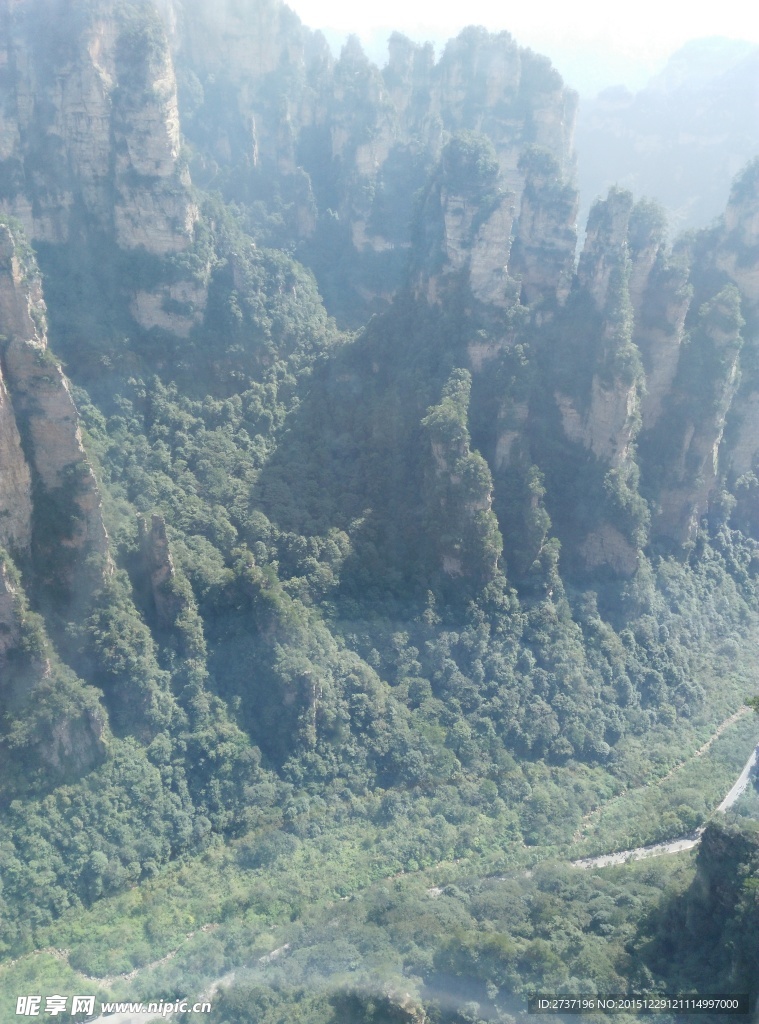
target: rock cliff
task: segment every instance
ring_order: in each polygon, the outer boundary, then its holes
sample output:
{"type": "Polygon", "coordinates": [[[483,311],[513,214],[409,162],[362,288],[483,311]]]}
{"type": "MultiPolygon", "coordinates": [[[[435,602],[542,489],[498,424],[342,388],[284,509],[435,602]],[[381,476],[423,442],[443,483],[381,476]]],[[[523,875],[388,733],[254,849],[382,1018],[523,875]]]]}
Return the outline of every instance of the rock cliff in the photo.
{"type": "MultiPolygon", "coordinates": [[[[191,194],[189,175],[182,159],[176,79],[163,27],[155,9],[148,4],[133,6],[111,0],[92,6],[77,2],[69,6],[49,0],[1,0],[0,23],[4,29],[0,43],[0,162],[3,172],[0,188],[0,210],[19,219],[33,243],[84,245],[101,253],[111,244],[126,252],[166,258],[190,246],[198,211],[191,194]]],[[[152,289],[142,290],[132,309],[143,327],[174,327],[169,316],[157,314],[151,305],[152,289]]],[[[153,304],[168,309],[172,298],[158,288],[153,304]]],[[[205,292],[192,297],[202,312],[205,292]]],[[[187,333],[188,327],[179,321],[177,333],[187,333]]]]}
{"type": "Polygon", "coordinates": [[[62,243],[68,239],[79,208],[105,235],[114,235],[120,247],[161,254],[182,249],[190,242],[197,213],[189,195],[189,181],[179,162],[180,144],[176,86],[172,62],[158,17],[148,6],[132,8],[109,0],[92,8],[80,3],[68,10],[50,0],[2,0],[0,19],[5,28],[0,63],[5,69],[0,85],[3,112],[0,133],[1,155],[15,173],[1,195],[5,209],[20,219],[31,239],[62,243]]]}
{"type": "Polygon", "coordinates": [[[31,474],[23,452],[15,413],[5,381],[0,370],[0,544],[14,550],[28,550],[31,543],[32,515],[31,474]]]}
{"type": "Polygon", "coordinates": [[[574,273],[575,251],[577,241],[576,222],[579,197],[575,188],[564,180],[559,162],[550,152],[533,146],[524,153],[518,165],[525,177],[513,251],[509,269],[512,276],[521,282],[522,299],[527,305],[550,299],[564,302],[569,293],[574,273]]]}
{"type": "Polygon", "coordinates": [[[428,518],[427,541],[440,570],[448,577],[471,577],[481,584],[495,575],[502,546],[497,520],[492,510],[493,481],[487,464],[481,455],[471,449],[469,432],[466,425],[471,389],[471,375],[466,371],[460,370],[453,373],[444,387],[440,403],[430,408],[421,423],[430,446],[431,460],[425,484],[425,504],[428,518]]]}
{"type": "Polygon", "coordinates": [[[666,412],[652,436],[642,439],[643,467],[657,483],[655,492],[658,509],[653,523],[655,535],[683,544],[694,539],[702,517],[706,513],[720,478],[721,462],[721,448],[727,416],[736,393],[739,374],[739,356],[742,342],[739,292],[732,286],[727,286],[699,310],[687,351],[681,359],[666,412]]]}
{"type": "MultiPolygon", "coordinates": [[[[571,273],[576,197],[569,183],[575,170],[572,143],[576,101],[547,60],[519,47],[509,35],[470,28],[450,42],[437,63],[430,47],[417,46],[396,33],[383,71],[368,61],[354,38],[335,62],[323,37],[306,29],[279,0],[195,4],[190,12],[175,0],[130,5],[108,0],[94,6],[75,4],[69,17],[51,0],[2,0],[0,18],[6,29],[0,55],[0,156],[7,174],[0,191],[0,208],[20,219],[32,240],[60,244],[83,236],[111,239],[122,251],[168,258],[191,246],[197,215],[185,156],[201,183],[224,181],[227,200],[271,203],[274,190],[280,243],[295,244],[316,273],[335,312],[361,321],[367,312],[385,307],[401,285],[409,248],[413,195],[428,183],[448,138],[472,130],[492,141],[502,208],[470,234],[472,287],[478,300],[499,303],[512,237],[518,237],[519,258],[510,276],[524,278],[524,293],[529,302],[548,294],[565,298],[571,273]],[[524,153],[536,147],[551,164],[548,173],[524,165],[524,153]],[[335,291],[327,283],[336,261],[346,266],[347,280],[335,291]],[[183,153],[182,132],[191,144],[183,153]]],[[[140,326],[187,336],[203,316],[208,275],[177,275],[137,289],[129,309],[140,326]]],[[[443,197],[454,247],[473,226],[455,191],[443,197]]]]}
{"type": "Polygon", "coordinates": [[[16,607],[17,591],[9,576],[7,565],[3,559],[0,563],[0,668],[5,665],[7,653],[18,644],[20,637],[20,625],[16,607]]]}
{"type": "Polygon", "coordinates": [[[108,569],[108,549],[97,482],[83,447],[76,408],[60,365],[47,348],[45,311],[40,278],[31,254],[15,230],[0,223],[0,362],[4,382],[0,394],[3,429],[0,439],[2,485],[0,500],[8,512],[0,522],[0,534],[7,545],[23,554],[33,551],[43,579],[65,588],[76,588],[88,577],[92,586],[108,569]],[[95,563],[85,572],[84,562],[92,555],[95,563]]]}
{"type": "MultiPolygon", "coordinates": [[[[473,131],[491,140],[498,167],[498,189],[507,199],[498,224],[482,230],[472,268],[476,290],[489,297],[505,264],[526,176],[520,161],[526,149],[536,145],[553,160],[561,184],[571,179],[574,163],[572,140],[576,101],[547,60],[519,47],[507,32],[494,35],[472,27],[450,42],[437,63],[430,46],[418,46],[397,33],[390,38],[388,64],[381,71],[365,57],[357,40],[350,39],[336,62],[322,37],[305,29],[290,11],[272,0],[255,4],[254,18],[247,4],[199,5],[190,16],[168,0],[161,6],[180,72],[180,110],[186,104],[183,125],[195,153],[212,151],[216,165],[229,168],[244,186],[230,186],[229,198],[271,197],[270,178],[276,173],[283,225],[323,283],[338,260],[347,270],[341,293],[324,292],[338,314],[349,316],[384,307],[401,284],[408,249],[414,192],[428,185],[447,139],[463,131],[473,131]],[[500,239],[495,248],[490,239],[494,232],[500,239]]],[[[559,247],[562,270],[571,244],[574,198],[567,199],[558,220],[539,205],[533,181],[532,207],[525,207],[523,236],[531,220],[539,220],[540,245],[559,247]]],[[[211,172],[207,154],[191,164],[200,181],[211,172]]],[[[466,210],[453,214],[457,193],[450,194],[450,214],[466,221],[466,210]]]]}
{"type": "MultiPolygon", "coordinates": [[[[693,540],[700,523],[724,485],[752,505],[750,475],[757,466],[759,443],[756,432],[759,389],[756,366],[759,283],[759,175],[755,161],[736,179],[725,215],[715,228],[677,246],[673,254],[658,255],[649,280],[637,335],[647,372],[647,394],[643,404],[644,430],[640,438],[644,483],[657,507],[653,522],[654,535],[678,544],[693,540]]],[[[754,513],[744,508],[743,523],[755,519],[754,513]]]]}
{"type": "Polygon", "coordinates": [[[138,526],[141,552],[145,569],[149,579],[150,589],[155,607],[158,624],[164,630],[169,629],[174,625],[177,617],[186,606],[186,598],[176,586],[176,573],[167,535],[165,520],[161,515],[153,514],[149,528],[145,519],[140,519],[138,526]]]}
{"type": "Polygon", "coordinates": [[[464,133],[453,138],[444,149],[439,167],[430,184],[419,214],[416,231],[418,237],[414,255],[416,266],[414,286],[417,293],[432,304],[440,303],[445,295],[465,282],[472,298],[491,307],[506,308],[514,303],[514,287],[507,271],[514,215],[514,194],[500,192],[497,185],[498,167],[493,146],[486,137],[472,133],[464,133]]]}
{"type": "MultiPolygon", "coordinates": [[[[128,309],[140,328],[189,337],[202,320],[212,268],[225,264],[238,291],[237,253],[202,249],[189,173],[240,204],[264,242],[292,246],[314,270],[329,306],[348,323],[385,308],[406,285],[433,317],[463,316],[452,346],[473,376],[472,441],[485,455],[498,492],[514,487],[533,535],[546,539],[547,513],[535,498],[544,473],[547,509],[562,460],[575,466],[589,497],[575,533],[564,532],[586,567],[632,573],[652,516],[652,539],[677,546],[691,539],[719,489],[750,494],[759,456],[759,377],[755,355],[759,296],[757,164],[736,182],[724,219],[710,233],[669,245],[662,211],[616,187],[590,211],[583,251],[575,267],[577,197],[573,145],[576,99],[545,59],[519,47],[508,34],[467,28],[435,59],[432,49],[393,35],[386,68],[375,67],[352,38],[335,61],[325,41],[276,0],[184,6],[174,0],[131,6],[112,0],[73,6],[65,16],[53,0],[0,0],[0,110],[1,203],[27,225],[33,239],[49,245],[104,244],[130,260],[128,309]],[[707,405],[687,398],[698,385],[707,405]]],[[[0,540],[16,551],[34,550],[40,537],[38,490],[71,549],[106,555],[95,480],[83,454],[66,378],[47,353],[39,280],[24,271],[10,239],[0,297],[3,334],[0,383],[0,540]]],[[[559,533],[572,517],[555,506],[550,512],[559,533]]]]}

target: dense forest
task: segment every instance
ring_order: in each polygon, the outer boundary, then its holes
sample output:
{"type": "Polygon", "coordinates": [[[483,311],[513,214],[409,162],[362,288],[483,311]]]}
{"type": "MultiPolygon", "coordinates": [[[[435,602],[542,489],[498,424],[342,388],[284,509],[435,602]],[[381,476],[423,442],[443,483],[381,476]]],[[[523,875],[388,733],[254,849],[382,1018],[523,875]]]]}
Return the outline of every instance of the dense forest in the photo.
{"type": "Polygon", "coordinates": [[[710,228],[671,239],[661,207],[616,187],[592,206],[579,258],[573,131],[577,99],[546,60],[502,34],[467,28],[440,56],[395,34],[385,68],[374,67],[351,39],[338,59],[277,0],[195,6],[112,0],[0,0],[0,648],[0,1020],[11,1020],[25,991],[167,1001],[211,993],[213,1024],[475,1024],[522,1019],[528,993],[746,993],[759,998],[759,798],[750,790],[728,815],[714,813],[757,741],[755,655],[759,631],[759,157],[735,177],[726,211],[710,228]],[[697,834],[697,852],[611,868],[580,870],[573,860],[697,834]]]}

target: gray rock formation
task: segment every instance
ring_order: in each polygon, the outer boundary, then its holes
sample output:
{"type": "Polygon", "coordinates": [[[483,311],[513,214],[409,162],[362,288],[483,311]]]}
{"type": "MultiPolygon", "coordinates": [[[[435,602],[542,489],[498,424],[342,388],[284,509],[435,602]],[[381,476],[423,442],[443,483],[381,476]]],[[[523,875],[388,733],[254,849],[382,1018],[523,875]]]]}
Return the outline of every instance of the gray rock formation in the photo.
{"type": "Polygon", "coordinates": [[[70,236],[72,214],[79,204],[103,233],[114,234],[120,247],[164,254],[188,246],[197,214],[189,193],[189,181],[179,162],[180,141],[176,86],[172,62],[158,17],[147,8],[130,9],[109,0],[90,10],[80,5],[74,13],[46,0],[1,0],[0,21],[5,28],[0,45],[0,62],[7,70],[0,83],[0,155],[16,172],[2,199],[2,208],[20,219],[30,239],[64,243],[70,236]]]}
{"type": "Polygon", "coordinates": [[[575,268],[575,252],[577,240],[576,221],[579,198],[576,189],[564,180],[559,163],[548,151],[532,148],[523,155],[519,167],[525,177],[514,247],[509,268],[511,276],[520,281],[523,301],[529,305],[547,298],[564,302],[569,294],[575,268]]]}
{"type": "Polygon", "coordinates": [[[142,517],[138,522],[140,544],[143,560],[149,579],[159,625],[163,629],[169,629],[175,624],[177,617],[186,605],[186,598],[174,584],[176,575],[166,530],[165,520],[161,515],[152,514],[150,527],[142,517]]]}
{"type": "Polygon", "coordinates": [[[60,582],[73,586],[87,558],[94,555],[99,566],[91,582],[109,570],[107,537],[101,513],[101,501],[94,473],[83,448],[76,407],[60,365],[48,350],[45,329],[45,311],[40,278],[30,252],[9,226],[0,223],[0,359],[3,381],[0,397],[0,471],[4,485],[0,497],[9,514],[0,519],[0,535],[13,549],[28,551],[34,531],[43,545],[59,545],[68,550],[69,579],[60,582]],[[39,495],[54,500],[60,517],[35,529],[36,518],[40,512],[31,501],[32,481],[39,487],[39,495]]]}
{"type": "Polygon", "coordinates": [[[0,559],[0,669],[4,666],[8,652],[18,644],[20,637],[20,627],[17,609],[17,589],[10,577],[7,566],[4,560],[0,559]]]}

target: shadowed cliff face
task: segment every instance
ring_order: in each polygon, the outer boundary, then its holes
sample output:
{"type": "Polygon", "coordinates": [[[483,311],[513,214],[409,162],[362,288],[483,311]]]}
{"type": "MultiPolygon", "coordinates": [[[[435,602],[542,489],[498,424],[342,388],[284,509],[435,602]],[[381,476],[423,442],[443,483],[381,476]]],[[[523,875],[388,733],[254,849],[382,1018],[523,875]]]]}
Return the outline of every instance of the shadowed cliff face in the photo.
{"type": "Polygon", "coordinates": [[[45,314],[41,282],[31,254],[7,225],[0,223],[0,363],[4,380],[0,392],[0,417],[4,428],[0,445],[0,499],[6,513],[0,520],[0,543],[27,557],[31,554],[39,567],[41,585],[74,592],[89,578],[89,589],[108,571],[108,549],[97,483],[82,444],[77,412],[60,365],[47,348],[45,314]],[[92,555],[98,564],[85,571],[84,561],[92,555]]]}
{"type": "Polygon", "coordinates": [[[9,792],[33,787],[47,772],[49,780],[61,781],[91,769],[104,760],[109,735],[106,714],[93,689],[73,695],[71,691],[72,678],[56,659],[46,635],[42,620],[31,612],[18,570],[0,549],[0,716],[0,763],[5,779],[21,776],[20,784],[11,782],[9,792]]]}

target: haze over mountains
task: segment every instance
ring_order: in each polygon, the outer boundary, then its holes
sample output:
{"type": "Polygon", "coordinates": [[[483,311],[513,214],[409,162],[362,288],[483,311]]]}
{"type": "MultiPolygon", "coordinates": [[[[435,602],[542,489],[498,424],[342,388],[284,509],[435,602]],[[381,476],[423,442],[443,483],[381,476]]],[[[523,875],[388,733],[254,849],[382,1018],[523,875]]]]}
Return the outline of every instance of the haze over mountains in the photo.
{"type": "Polygon", "coordinates": [[[672,56],[664,69],[635,94],[623,88],[610,88],[580,103],[576,142],[579,154],[578,179],[586,208],[613,183],[633,190],[636,195],[653,197],[666,208],[673,231],[707,226],[723,209],[727,194],[727,184],[759,149],[759,47],[745,42],[717,38],[692,41],[672,56]]]}
{"type": "Polygon", "coordinates": [[[396,33],[381,69],[351,39],[338,57],[277,0],[190,4],[88,0],[0,0],[0,812],[3,818],[0,994],[9,1020],[19,979],[121,992],[199,993],[227,971],[254,965],[215,1006],[214,1022],[463,1022],[512,1019],[528,990],[756,989],[756,946],[734,938],[757,927],[753,887],[719,885],[715,850],[753,881],[758,849],[751,827],[709,826],[696,882],[690,862],[653,876],[571,881],[570,857],[680,836],[707,821],[756,736],[750,716],[735,716],[752,689],[759,613],[759,165],[752,133],[756,52],[687,54],[637,97],[600,99],[577,134],[578,99],[545,57],[520,47],[509,34],[467,28],[438,55],[396,33]],[[718,217],[707,228],[676,238],[660,205],[613,184],[578,225],[578,137],[593,162],[602,149],[637,179],[658,165],[654,184],[696,217],[724,191],[718,217]],[[695,936],[667,923],[704,917],[712,930],[695,936]],[[671,186],[681,158],[704,173],[671,186]],[[528,881],[523,871],[553,857],[559,860],[528,881]],[[284,969],[267,957],[291,949],[284,969]]]}

